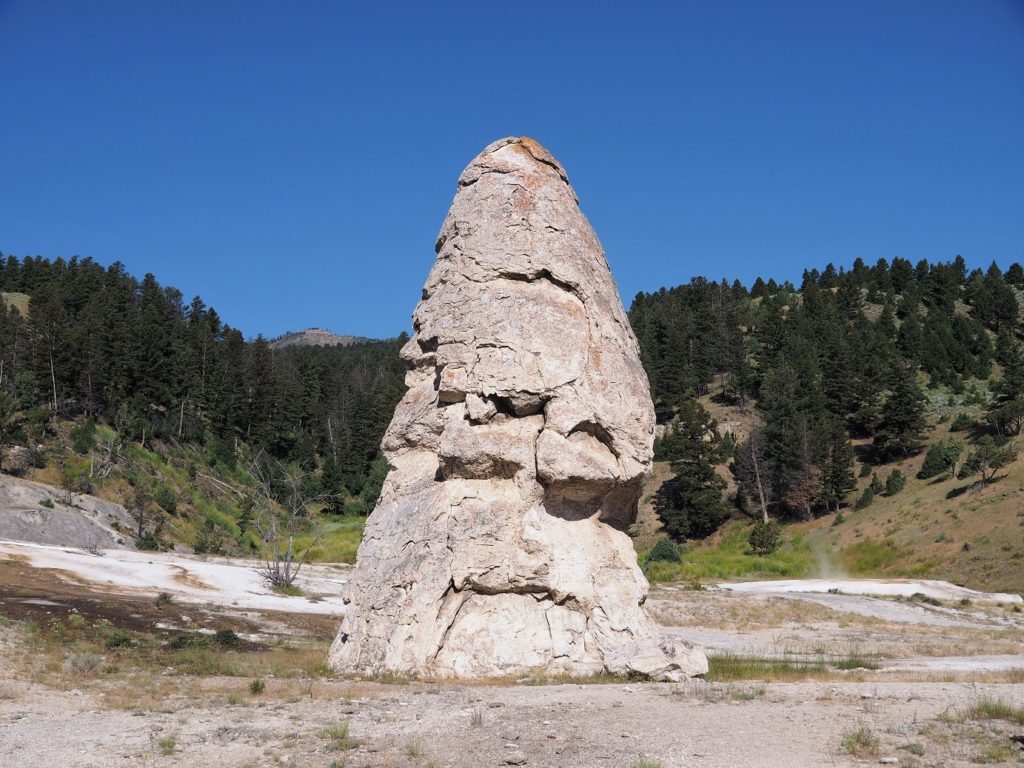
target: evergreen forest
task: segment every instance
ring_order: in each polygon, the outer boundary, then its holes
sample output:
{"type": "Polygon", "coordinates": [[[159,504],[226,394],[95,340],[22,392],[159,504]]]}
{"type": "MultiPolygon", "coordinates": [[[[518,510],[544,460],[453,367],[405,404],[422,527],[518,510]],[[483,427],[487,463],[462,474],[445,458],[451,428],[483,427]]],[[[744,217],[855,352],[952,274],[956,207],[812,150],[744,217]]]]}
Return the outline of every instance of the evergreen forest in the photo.
{"type": "MultiPolygon", "coordinates": [[[[897,494],[907,477],[885,465],[922,455],[921,478],[958,474],[990,484],[1016,456],[1013,440],[1024,426],[1024,357],[1020,311],[1024,272],[1020,265],[970,270],[960,256],[949,262],[913,264],[902,258],[805,271],[800,286],[758,278],[751,286],[696,277],[686,284],[636,296],[629,311],[659,419],[656,458],[670,464],[673,477],[659,491],[656,506],[665,532],[678,541],[707,537],[737,513],[765,522],[808,519],[871,503],[868,494],[897,494]],[[929,416],[938,404],[970,404],[983,415],[955,425],[963,439],[928,442],[929,416]],[[711,416],[710,406],[730,415],[726,423],[711,416]],[[873,480],[856,496],[858,476],[873,480]]],[[[366,513],[374,503],[387,470],[378,445],[404,388],[404,368],[398,353],[407,337],[342,346],[276,348],[264,337],[249,338],[225,322],[214,309],[147,275],[138,281],[118,262],[106,268],[88,258],[56,259],[5,257],[0,264],[0,448],[4,469],[15,474],[47,462],[41,446],[101,426],[145,448],[156,444],[185,446],[213,466],[231,467],[241,453],[258,451],[299,469],[328,512],[366,513]]]]}
{"type": "MultiPolygon", "coordinates": [[[[406,337],[334,347],[292,347],[277,350],[263,337],[248,340],[198,297],[186,301],[178,289],[162,286],[151,273],[138,281],[118,262],[106,268],[89,259],[6,258],[0,260],[0,289],[7,300],[0,304],[0,444],[40,445],[57,430],[54,417],[109,424],[120,435],[145,447],[157,441],[196,445],[211,462],[232,465],[242,445],[308,471],[316,487],[310,490],[338,507],[364,511],[374,503],[387,466],[379,454],[380,439],[404,390],[404,367],[397,355],[406,337]]],[[[18,471],[19,463],[8,457],[7,470],[18,471]]]]}
{"type": "MultiPolygon", "coordinates": [[[[831,266],[805,271],[800,286],[758,278],[749,289],[740,284],[695,278],[687,284],[635,297],[629,315],[639,342],[660,424],[655,457],[670,462],[675,476],[658,497],[658,511],[667,532],[677,539],[706,537],[736,510],[764,520],[805,520],[852,505],[867,506],[871,498],[851,498],[858,477],[886,471],[885,466],[919,454],[926,446],[930,413],[945,409],[944,421],[962,405],[982,410],[983,419],[960,416],[958,427],[964,438],[945,445],[950,472],[960,463],[961,476],[991,482],[1016,455],[1013,441],[1024,423],[1024,374],[1019,315],[1024,269],[1015,262],[1004,272],[996,265],[970,271],[959,256],[946,264],[881,259],[871,267],[858,258],[849,271],[831,266]],[[705,405],[724,405],[735,423],[728,431],[715,422],[705,405]],[[728,475],[714,471],[715,464],[728,466],[728,475]]],[[[884,480],[896,494],[906,479],[894,467],[884,480]]],[[[864,494],[884,493],[883,478],[875,477],[864,494]]]]}

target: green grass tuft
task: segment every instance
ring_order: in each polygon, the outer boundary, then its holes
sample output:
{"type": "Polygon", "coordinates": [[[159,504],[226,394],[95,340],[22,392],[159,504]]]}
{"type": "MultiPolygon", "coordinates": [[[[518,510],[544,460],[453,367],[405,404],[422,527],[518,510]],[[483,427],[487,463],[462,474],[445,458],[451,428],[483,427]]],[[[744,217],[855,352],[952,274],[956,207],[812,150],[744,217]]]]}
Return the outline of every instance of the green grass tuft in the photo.
{"type": "Polygon", "coordinates": [[[971,719],[978,720],[1004,720],[1024,727],[1024,707],[1017,707],[1000,700],[987,697],[982,697],[966,711],[966,716],[971,719]]]}
{"type": "Polygon", "coordinates": [[[725,654],[708,657],[709,670],[704,679],[711,682],[726,682],[748,680],[781,681],[796,681],[820,678],[833,671],[870,670],[878,669],[878,665],[870,660],[856,655],[832,658],[795,658],[725,654]]]}
{"type": "Polygon", "coordinates": [[[332,751],[343,751],[353,749],[360,743],[350,737],[350,724],[348,720],[340,722],[336,722],[328,724],[321,733],[322,737],[329,740],[328,749],[332,751]]]}
{"type": "Polygon", "coordinates": [[[875,756],[879,753],[881,744],[877,736],[866,726],[862,726],[855,730],[844,732],[840,743],[844,751],[854,757],[868,757],[875,756]]]}

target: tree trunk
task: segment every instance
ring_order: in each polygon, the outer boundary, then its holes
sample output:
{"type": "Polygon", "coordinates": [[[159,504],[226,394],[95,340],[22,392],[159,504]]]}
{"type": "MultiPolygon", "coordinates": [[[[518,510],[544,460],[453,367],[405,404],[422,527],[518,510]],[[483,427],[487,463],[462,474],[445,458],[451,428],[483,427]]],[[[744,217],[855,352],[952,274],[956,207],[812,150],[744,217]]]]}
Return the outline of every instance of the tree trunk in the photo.
{"type": "Polygon", "coordinates": [[[53,349],[51,345],[49,348],[49,360],[51,376],[53,400],[53,410],[56,415],[58,405],[53,356],[53,349]]]}
{"type": "Polygon", "coordinates": [[[751,457],[755,475],[756,485],[762,512],[763,522],[766,524],[770,522],[767,510],[767,505],[760,474],[759,465],[757,457],[757,449],[753,429],[750,437],[751,457]]]}

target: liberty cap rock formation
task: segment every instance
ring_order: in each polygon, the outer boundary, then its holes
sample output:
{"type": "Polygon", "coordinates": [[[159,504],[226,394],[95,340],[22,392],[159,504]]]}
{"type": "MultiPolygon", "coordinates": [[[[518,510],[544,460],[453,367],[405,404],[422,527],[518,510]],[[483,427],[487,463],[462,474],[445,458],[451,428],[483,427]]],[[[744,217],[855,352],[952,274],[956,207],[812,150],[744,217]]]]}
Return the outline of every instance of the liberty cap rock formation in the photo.
{"type": "Polygon", "coordinates": [[[677,638],[662,635],[643,609],[647,586],[624,528],[631,522],[652,456],[654,412],[637,346],[600,245],[559,162],[529,138],[505,138],[490,145],[465,168],[436,245],[438,256],[413,316],[414,336],[401,352],[409,366],[407,394],[397,408],[382,445],[391,468],[378,503],[369,518],[349,585],[348,609],[328,660],[338,671],[366,674],[394,672],[444,677],[475,677],[536,672],[581,674],[635,671],[659,680],[677,680],[708,671],[704,653],[677,638]]]}

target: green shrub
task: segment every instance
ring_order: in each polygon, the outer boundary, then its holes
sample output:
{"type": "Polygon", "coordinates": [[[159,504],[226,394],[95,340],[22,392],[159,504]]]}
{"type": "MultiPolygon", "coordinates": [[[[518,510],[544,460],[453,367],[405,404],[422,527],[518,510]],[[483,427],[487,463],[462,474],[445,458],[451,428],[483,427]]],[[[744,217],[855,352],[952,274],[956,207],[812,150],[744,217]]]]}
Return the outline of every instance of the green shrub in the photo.
{"type": "Polygon", "coordinates": [[[352,498],[344,500],[342,510],[344,515],[349,516],[364,516],[368,514],[368,510],[366,505],[360,498],[352,498]]]}
{"type": "Polygon", "coordinates": [[[972,430],[976,427],[978,423],[976,419],[961,411],[953,420],[950,426],[950,432],[967,432],[972,430]]]}
{"type": "Polygon", "coordinates": [[[873,493],[873,495],[877,495],[882,493],[885,487],[881,479],[876,474],[872,474],[871,481],[869,486],[873,493]]]}
{"type": "Polygon", "coordinates": [[[842,736],[841,744],[845,752],[855,757],[867,757],[876,756],[879,752],[881,743],[878,737],[872,733],[870,729],[862,725],[858,730],[845,732],[842,736]]]}
{"type": "Polygon", "coordinates": [[[157,745],[161,754],[168,757],[174,753],[177,743],[177,737],[174,735],[170,735],[159,738],[157,741],[157,745]]]}
{"type": "Polygon", "coordinates": [[[775,552],[781,544],[782,538],[781,526],[776,521],[758,521],[752,529],[748,538],[748,542],[751,548],[756,554],[764,556],[775,552]]]}
{"type": "Polygon", "coordinates": [[[122,630],[114,628],[107,631],[104,643],[106,647],[111,649],[124,647],[127,648],[135,645],[134,640],[130,634],[122,630]]]}
{"type": "Polygon", "coordinates": [[[49,498],[44,498],[39,502],[41,506],[50,509],[54,509],[54,502],[49,498]]]}
{"type": "Polygon", "coordinates": [[[73,450],[79,454],[85,454],[93,447],[95,442],[96,426],[95,421],[89,418],[82,424],[72,429],[70,434],[73,450]]]}
{"type": "Polygon", "coordinates": [[[647,558],[648,562],[668,562],[677,563],[681,562],[681,553],[678,545],[666,537],[658,541],[651,550],[647,558]]]}
{"type": "Polygon", "coordinates": [[[167,647],[171,649],[179,650],[184,649],[197,649],[210,648],[213,643],[211,636],[198,632],[185,632],[175,636],[168,642],[167,647]]]}
{"type": "Polygon", "coordinates": [[[234,470],[237,464],[237,460],[231,444],[226,441],[216,437],[211,437],[207,442],[207,451],[211,463],[218,465],[230,471],[234,470]]]}
{"type": "Polygon", "coordinates": [[[904,489],[907,481],[905,476],[901,473],[899,469],[893,469],[885,483],[885,492],[887,496],[892,496],[904,489]]]}
{"type": "Polygon", "coordinates": [[[871,465],[865,463],[860,465],[859,477],[863,478],[868,476],[872,473],[872,469],[871,465]]]}
{"type": "Polygon", "coordinates": [[[951,476],[963,449],[963,443],[957,440],[947,442],[940,441],[931,445],[928,450],[921,468],[917,475],[918,479],[926,479],[940,475],[948,472],[951,476]]]}
{"type": "Polygon", "coordinates": [[[265,682],[261,679],[255,679],[251,681],[249,688],[251,695],[259,695],[263,693],[265,689],[265,682]]]}
{"type": "Polygon", "coordinates": [[[868,485],[857,500],[855,504],[855,509],[860,510],[865,509],[873,503],[875,497],[875,493],[872,486],[868,485]]]}
{"type": "Polygon", "coordinates": [[[241,645],[241,639],[233,629],[221,629],[216,631],[213,637],[214,641],[218,646],[235,648],[241,645]]]}
{"type": "Polygon", "coordinates": [[[167,514],[172,515],[176,514],[176,496],[174,492],[165,485],[161,485],[154,494],[154,500],[167,514]]]}
{"type": "Polygon", "coordinates": [[[194,554],[221,554],[223,550],[222,534],[217,529],[211,519],[207,518],[200,530],[193,545],[193,550],[194,554]]]}

